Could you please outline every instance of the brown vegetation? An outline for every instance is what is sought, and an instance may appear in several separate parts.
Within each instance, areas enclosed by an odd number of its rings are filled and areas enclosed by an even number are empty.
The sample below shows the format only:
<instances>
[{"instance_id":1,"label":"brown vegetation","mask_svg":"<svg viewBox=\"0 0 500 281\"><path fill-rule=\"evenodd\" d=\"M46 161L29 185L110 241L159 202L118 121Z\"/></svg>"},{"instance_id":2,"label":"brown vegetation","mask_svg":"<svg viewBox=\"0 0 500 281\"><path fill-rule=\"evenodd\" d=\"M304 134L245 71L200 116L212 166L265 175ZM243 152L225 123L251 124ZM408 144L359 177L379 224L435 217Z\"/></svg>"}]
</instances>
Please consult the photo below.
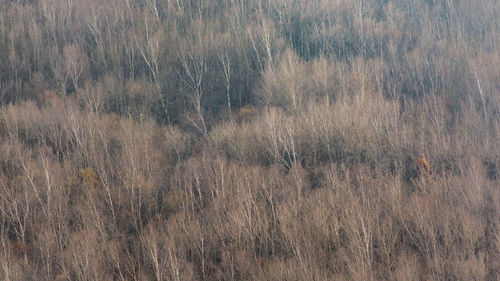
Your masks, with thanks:
<instances>
[{"instance_id":1,"label":"brown vegetation","mask_svg":"<svg viewBox=\"0 0 500 281\"><path fill-rule=\"evenodd\" d=\"M256 117L258 113L257 109L256 109L251 105L245 105L238 110L237 115L237 121L239 122L243 122L250 121L251 119Z\"/></svg>"},{"instance_id":2,"label":"brown vegetation","mask_svg":"<svg viewBox=\"0 0 500 281\"><path fill-rule=\"evenodd\" d=\"M429 164L424 157L418 157L416 161L417 168L420 174L429 174L431 173L431 169Z\"/></svg>"},{"instance_id":3,"label":"brown vegetation","mask_svg":"<svg viewBox=\"0 0 500 281\"><path fill-rule=\"evenodd\" d=\"M500 31L500 5L494 0L430 1L325 0L267 1L148 0L0 1L0 280L12 281L39 280L172 280L176 281L203 280L500 280Z\"/></svg>"}]
</instances>

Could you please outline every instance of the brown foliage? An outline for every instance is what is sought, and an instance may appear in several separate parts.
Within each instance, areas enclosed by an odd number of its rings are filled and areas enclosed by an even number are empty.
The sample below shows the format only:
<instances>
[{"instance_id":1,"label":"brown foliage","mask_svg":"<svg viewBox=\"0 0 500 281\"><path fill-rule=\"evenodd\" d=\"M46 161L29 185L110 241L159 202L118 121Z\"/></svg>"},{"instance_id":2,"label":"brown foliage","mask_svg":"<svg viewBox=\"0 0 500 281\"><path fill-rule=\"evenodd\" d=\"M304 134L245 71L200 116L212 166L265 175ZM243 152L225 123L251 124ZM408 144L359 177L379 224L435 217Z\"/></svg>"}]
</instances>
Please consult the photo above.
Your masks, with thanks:
<instances>
[{"instance_id":1,"label":"brown foliage","mask_svg":"<svg viewBox=\"0 0 500 281\"><path fill-rule=\"evenodd\" d=\"M29 250L29 246L27 244L20 241L16 241L11 243L10 242L10 246L11 250L15 257L19 258L23 258L24 256L28 254Z\"/></svg>"},{"instance_id":2,"label":"brown foliage","mask_svg":"<svg viewBox=\"0 0 500 281\"><path fill-rule=\"evenodd\" d=\"M257 116L258 112L258 110L254 107L251 105L245 105L237 111L237 121L241 123L242 122L248 122L255 118Z\"/></svg>"},{"instance_id":3,"label":"brown foliage","mask_svg":"<svg viewBox=\"0 0 500 281\"><path fill-rule=\"evenodd\" d=\"M80 174L82 182L83 188L87 189L91 191L95 190L96 189L100 186L100 182L97 175L91 167L87 167L87 168L80 170Z\"/></svg>"},{"instance_id":4,"label":"brown foliage","mask_svg":"<svg viewBox=\"0 0 500 281\"><path fill-rule=\"evenodd\" d=\"M416 164L418 172L422 175L425 174L429 174L431 173L431 169L429 164L425 158L421 156L416 159Z\"/></svg>"}]
</instances>

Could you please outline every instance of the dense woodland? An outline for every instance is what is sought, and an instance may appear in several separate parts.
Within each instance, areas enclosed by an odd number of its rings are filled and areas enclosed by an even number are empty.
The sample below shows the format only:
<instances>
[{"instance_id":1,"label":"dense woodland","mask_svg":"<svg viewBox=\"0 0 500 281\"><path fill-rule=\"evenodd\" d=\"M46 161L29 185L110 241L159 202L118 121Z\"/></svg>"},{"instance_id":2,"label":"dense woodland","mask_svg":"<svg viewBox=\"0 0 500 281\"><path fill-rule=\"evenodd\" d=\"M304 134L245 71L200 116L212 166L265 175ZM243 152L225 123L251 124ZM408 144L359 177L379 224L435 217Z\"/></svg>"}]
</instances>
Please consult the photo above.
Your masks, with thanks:
<instances>
[{"instance_id":1,"label":"dense woodland","mask_svg":"<svg viewBox=\"0 0 500 281\"><path fill-rule=\"evenodd\" d=\"M500 281L500 2L495 0L43 0L0 0L0 280L158 280L302 280L481 280Z\"/></svg>"}]
</instances>

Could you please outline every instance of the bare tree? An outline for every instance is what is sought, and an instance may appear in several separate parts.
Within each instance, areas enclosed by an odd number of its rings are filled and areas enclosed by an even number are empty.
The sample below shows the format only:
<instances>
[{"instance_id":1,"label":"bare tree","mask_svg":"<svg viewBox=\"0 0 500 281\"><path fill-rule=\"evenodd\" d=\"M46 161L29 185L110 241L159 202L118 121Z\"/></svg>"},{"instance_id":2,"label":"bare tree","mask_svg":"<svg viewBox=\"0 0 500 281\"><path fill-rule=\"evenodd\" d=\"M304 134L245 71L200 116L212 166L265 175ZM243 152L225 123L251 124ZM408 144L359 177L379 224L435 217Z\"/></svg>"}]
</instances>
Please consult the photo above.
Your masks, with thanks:
<instances>
[{"instance_id":1,"label":"bare tree","mask_svg":"<svg viewBox=\"0 0 500 281\"><path fill-rule=\"evenodd\" d=\"M220 67L224 77L226 85L225 90L226 88L226 94L229 117L230 118L232 118L231 107L231 98L230 94L231 88L231 60L230 58L227 50L223 50L218 55L220 63Z\"/></svg>"},{"instance_id":2,"label":"bare tree","mask_svg":"<svg viewBox=\"0 0 500 281\"><path fill-rule=\"evenodd\" d=\"M71 78L75 91L79 92L78 91L79 84L79 80L82 74L85 70L87 65L87 60L85 55L79 46L73 44L71 45L66 45L63 50L64 59L66 70L67 76Z\"/></svg>"},{"instance_id":3,"label":"bare tree","mask_svg":"<svg viewBox=\"0 0 500 281\"><path fill-rule=\"evenodd\" d=\"M205 122L203 105L202 104L202 100L204 92L204 79L208 69L206 62L206 58L205 51L202 46L182 46L179 52L182 68L179 72L180 78L182 80L189 90L189 94L188 98L195 111L196 119L193 119L187 115L192 124L205 136L207 136L208 130Z\"/></svg>"},{"instance_id":4,"label":"bare tree","mask_svg":"<svg viewBox=\"0 0 500 281\"><path fill-rule=\"evenodd\" d=\"M142 58L146 64L150 73L151 73L153 82L156 86L155 92L159 99L164 112L168 117L168 109L162 91L159 69L159 57L162 43L164 42L164 30L156 24L149 22L148 18L149 18L148 14L144 11L143 19L144 31L139 32L134 27L133 32L134 40L137 48ZM155 8L156 6L156 1L153 1Z\"/></svg>"}]
</instances>

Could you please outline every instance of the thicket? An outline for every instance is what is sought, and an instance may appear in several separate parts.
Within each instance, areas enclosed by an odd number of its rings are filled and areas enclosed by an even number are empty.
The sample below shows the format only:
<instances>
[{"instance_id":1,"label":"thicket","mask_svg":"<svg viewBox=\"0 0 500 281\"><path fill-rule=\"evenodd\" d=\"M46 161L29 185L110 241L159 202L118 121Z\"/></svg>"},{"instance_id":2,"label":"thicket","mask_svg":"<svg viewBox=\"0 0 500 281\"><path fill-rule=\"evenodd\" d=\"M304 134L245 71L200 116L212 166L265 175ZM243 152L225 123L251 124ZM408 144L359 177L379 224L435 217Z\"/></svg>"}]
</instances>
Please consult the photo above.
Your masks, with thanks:
<instances>
[{"instance_id":1,"label":"thicket","mask_svg":"<svg viewBox=\"0 0 500 281\"><path fill-rule=\"evenodd\" d=\"M453 280L500 280L500 3L494 0L355 0L216 0L16 0L0 0L0 280ZM430 172L418 168L418 156L429 161Z\"/></svg>"}]
</instances>

